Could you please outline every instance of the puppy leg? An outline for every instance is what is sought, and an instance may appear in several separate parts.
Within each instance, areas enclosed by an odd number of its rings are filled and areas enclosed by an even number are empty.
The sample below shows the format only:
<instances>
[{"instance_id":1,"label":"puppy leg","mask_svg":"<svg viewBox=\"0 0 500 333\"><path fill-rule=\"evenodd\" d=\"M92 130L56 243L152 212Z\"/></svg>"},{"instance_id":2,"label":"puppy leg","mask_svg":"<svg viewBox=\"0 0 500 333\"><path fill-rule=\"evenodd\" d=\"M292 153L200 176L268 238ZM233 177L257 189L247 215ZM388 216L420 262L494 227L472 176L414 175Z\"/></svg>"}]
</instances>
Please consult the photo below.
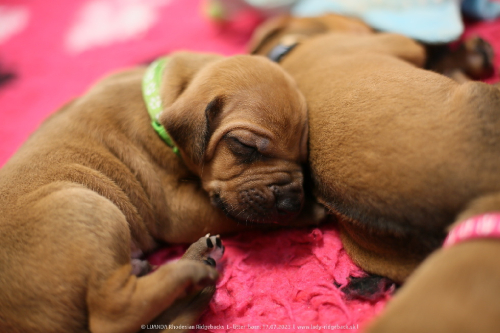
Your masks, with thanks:
<instances>
[{"instance_id":1,"label":"puppy leg","mask_svg":"<svg viewBox=\"0 0 500 333\"><path fill-rule=\"evenodd\" d=\"M489 212L500 212L500 193L496 193L490 195L484 196L475 200L470 203L465 211L458 216L457 221L454 225L459 223L462 221L474 216Z\"/></svg>"},{"instance_id":2,"label":"puppy leg","mask_svg":"<svg viewBox=\"0 0 500 333\"><path fill-rule=\"evenodd\" d=\"M376 319L368 328L368 333L431 332L451 333L462 332L476 332L491 333L498 332L498 318L500 318L500 266L497 261L500 254L500 242L496 240L476 240L464 242L447 249L438 250L425 261L413 274L390 302L380 318Z\"/></svg>"},{"instance_id":3,"label":"puppy leg","mask_svg":"<svg viewBox=\"0 0 500 333\"><path fill-rule=\"evenodd\" d=\"M71 332L88 332L88 306L85 298L91 274L98 268L105 271L109 262L114 266L128 263L127 253L130 249L130 235L129 228L122 213L108 201L91 191L73 183L57 182L46 185L20 198L6 219L14 222L10 229L0 232L0 239L3 249L0 254L2 265L2 275L0 279L6 282L0 293L0 332L38 332L42 333Z\"/></svg>"},{"instance_id":4,"label":"puppy leg","mask_svg":"<svg viewBox=\"0 0 500 333\"><path fill-rule=\"evenodd\" d=\"M489 43L480 37L473 37L466 40L455 50L450 50L449 45L431 46L427 46L428 59L426 68L445 75L461 83L472 80L476 80L487 77L492 75L494 69L493 66L494 54L493 49Z\"/></svg>"},{"instance_id":5,"label":"puppy leg","mask_svg":"<svg viewBox=\"0 0 500 333\"><path fill-rule=\"evenodd\" d=\"M93 292L90 296L90 327L92 332L137 332L141 326L149 323L164 310L172 305L176 300L203 288L209 284L213 284L217 277L217 273L212 267L195 261L181 260L174 263L163 265L156 271L146 276L138 278L131 274L131 267L127 265L118 270L104 282L100 289ZM186 322L181 324L188 325L192 322Z\"/></svg>"},{"instance_id":6,"label":"puppy leg","mask_svg":"<svg viewBox=\"0 0 500 333\"><path fill-rule=\"evenodd\" d=\"M420 267L413 273L391 301L381 317L370 326L368 332L373 333L410 332L441 332L445 333L460 332L482 332L489 333L498 332L498 327L500 315L500 267L498 258L500 254L500 241L496 239L478 239L463 242L444 249L438 250L422 263ZM466 211L459 216L457 224L470 217L489 212L500 211L500 194L494 194L478 199L470 204Z\"/></svg>"},{"instance_id":7,"label":"puppy leg","mask_svg":"<svg viewBox=\"0 0 500 333\"><path fill-rule=\"evenodd\" d=\"M130 332L138 332L142 325L146 325L180 298L202 289L206 286L214 283L218 275L217 271L213 267L194 260L182 260L159 267L155 272L142 277L138 277L132 274L132 267L130 259L130 234L128 225L124 215L114 204L92 191L81 189L78 197L84 197L90 203L92 215L88 216L89 222L105 230L98 233L99 239L93 241L96 245L91 271L88 278L87 304L88 308L89 328L93 333Z\"/></svg>"},{"instance_id":8,"label":"puppy leg","mask_svg":"<svg viewBox=\"0 0 500 333\"><path fill-rule=\"evenodd\" d=\"M391 54L397 57L413 64L419 67L424 67L426 60L426 52L424 46L411 39L401 35L389 33L379 33L366 40L371 44L366 46L373 51Z\"/></svg>"},{"instance_id":9,"label":"puppy leg","mask_svg":"<svg viewBox=\"0 0 500 333\"><path fill-rule=\"evenodd\" d=\"M362 229L357 227L353 223L339 219L340 236L346 253L352 258L355 263L369 273L386 277L398 283L403 283L406 279L422 261L426 257L421 253L412 253L405 249L409 241L407 240L400 240L395 237L378 235L374 236Z\"/></svg>"},{"instance_id":10,"label":"puppy leg","mask_svg":"<svg viewBox=\"0 0 500 333\"><path fill-rule=\"evenodd\" d=\"M209 285L200 291L178 300L155 320L152 324L165 325L170 324L172 327L164 331L172 332L173 327L177 327L181 325L194 324L206 309L215 291L215 285ZM217 262L222 256L225 251L219 236L214 236L206 235L191 245L180 260L195 261L201 262L210 266L215 267ZM178 329L179 332L187 331L189 330Z\"/></svg>"},{"instance_id":11,"label":"puppy leg","mask_svg":"<svg viewBox=\"0 0 500 333\"><path fill-rule=\"evenodd\" d=\"M0 293L0 313L10 319L8 323L0 322L1 331L60 332L137 332L143 324L147 324L179 298L197 291L214 282L218 275L215 269L203 263L191 260L183 260L161 267L150 275L139 278L131 274L130 228L123 213L110 201L96 193L81 186L69 183L50 184L18 201L21 208L13 211L20 211L24 213L10 219L23 219L12 230L9 239L22 239L17 246L12 247L8 256L0 257L0 261L9 263L13 260L17 263L1 277L12 282L21 279L22 283L12 283L10 289ZM2 234L0 238L3 245L10 240ZM27 242L25 235L28 231L31 238Z\"/></svg>"}]
</instances>

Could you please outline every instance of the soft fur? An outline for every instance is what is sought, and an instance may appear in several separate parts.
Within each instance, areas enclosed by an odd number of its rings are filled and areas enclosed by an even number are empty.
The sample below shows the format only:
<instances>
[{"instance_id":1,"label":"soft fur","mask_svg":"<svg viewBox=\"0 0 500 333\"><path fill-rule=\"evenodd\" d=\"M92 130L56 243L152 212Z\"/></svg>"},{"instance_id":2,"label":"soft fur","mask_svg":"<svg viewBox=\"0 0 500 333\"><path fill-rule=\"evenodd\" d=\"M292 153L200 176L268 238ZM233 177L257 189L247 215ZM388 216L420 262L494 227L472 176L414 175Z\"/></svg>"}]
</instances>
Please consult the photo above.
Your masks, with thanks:
<instances>
[{"instance_id":1,"label":"soft fur","mask_svg":"<svg viewBox=\"0 0 500 333\"><path fill-rule=\"evenodd\" d=\"M279 43L287 43L291 40L300 41L310 37L333 32L346 32L357 35L364 35L378 33L361 20L334 14L325 14L317 17L294 17L287 15L281 15L266 21L257 28L249 45L251 53L266 55ZM462 82L472 79L480 79L490 76L494 69L493 65L494 55L493 50L490 44L478 36L472 36L454 45L438 44L418 44L425 48L426 57L425 68L445 75Z\"/></svg>"},{"instance_id":2,"label":"soft fur","mask_svg":"<svg viewBox=\"0 0 500 333\"><path fill-rule=\"evenodd\" d=\"M440 74L420 69L426 63L426 53L423 46L405 37L394 34L355 34L337 31L313 36L301 36L299 44L283 57L281 64L296 80L308 103L310 131L309 138L309 161L317 197L339 220L344 246L355 262L367 271L402 283L428 255L439 247L450 225L473 215L500 210L500 93L496 87L477 82L458 83ZM411 278L397 295L384 316L372 329L377 332L461 332L470 331L497 332L500 313L500 273L496 258L500 253L498 241L480 240L436 252ZM259 30L252 44L254 52L264 54L285 37L289 22L283 20L282 26L275 21Z\"/></svg>"},{"instance_id":3,"label":"soft fur","mask_svg":"<svg viewBox=\"0 0 500 333\"><path fill-rule=\"evenodd\" d=\"M142 97L141 83L145 68L134 69L112 75L96 84L88 93L68 104L44 123L0 171L0 282L0 332L135 332L161 314L158 324L189 324L194 322L210 299L217 273L210 265L213 247L202 235L224 233L243 229L247 224L259 222L276 222L287 224L298 215L304 200L301 164L306 158L307 120L305 101L290 76L277 65L260 56L238 56L229 58L208 54L179 53L171 56L162 79L162 97L165 108L160 118L181 151L180 158L164 143L153 129ZM159 267L155 272L139 278L131 274L131 251L148 252L162 242L195 242L180 261ZM187 299L175 301L184 295L192 295ZM200 294L193 293L208 285Z\"/></svg>"}]
</instances>

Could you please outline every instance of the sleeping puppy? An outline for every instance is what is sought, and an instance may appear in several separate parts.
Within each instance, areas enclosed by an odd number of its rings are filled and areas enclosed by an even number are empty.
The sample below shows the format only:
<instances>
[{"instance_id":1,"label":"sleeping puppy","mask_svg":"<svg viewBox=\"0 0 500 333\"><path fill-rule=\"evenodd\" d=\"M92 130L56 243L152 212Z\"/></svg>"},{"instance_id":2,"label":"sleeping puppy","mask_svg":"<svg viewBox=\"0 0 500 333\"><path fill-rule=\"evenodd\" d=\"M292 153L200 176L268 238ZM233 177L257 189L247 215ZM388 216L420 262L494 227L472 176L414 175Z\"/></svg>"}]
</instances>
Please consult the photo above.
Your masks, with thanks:
<instances>
[{"instance_id":1,"label":"sleeping puppy","mask_svg":"<svg viewBox=\"0 0 500 333\"><path fill-rule=\"evenodd\" d=\"M500 237L500 208L500 94L497 87L478 82L458 83L442 75L421 69L425 62L425 50L421 45L405 37L394 34L366 34L330 33L302 39L298 44L282 49L280 64L295 78L308 103L309 123L309 162L317 197L339 220L341 235L346 251L358 265L369 272L403 282L428 255L440 247L450 226L454 225L463 230L451 234L464 234L469 241L439 250L413 275L391 303L385 316L372 327L374 332L449 332L470 331L497 332L500 313L500 274L497 256L500 256L500 242L485 241L483 237ZM266 34L262 29L253 45L258 50L268 48Z\"/></svg>"},{"instance_id":2,"label":"sleeping puppy","mask_svg":"<svg viewBox=\"0 0 500 333\"><path fill-rule=\"evenodd\" d=\"M229 58L208 54L177 53L149 68L137 68L112 75L97 84L87 93L47 119L0 171L0 282L0 332L135 332L158 317L160 324L189 324L195 322L210 298L217 273L213 267L223 248L219 237L206 235L242 230L246 224L269 223L290 224L300 211L304 200L301 164L306 158L307 116L305 101L290 76L277 65L263 57L246 55ZM161 266L151 274L139 278L132 274L131 255L153 250L161 242L195 242L180 261ZM140 273L145 263L134 258L135 273ZM208 284L211 288L196 293ZM175 300L188 295L188 300Z\"/></svg>"},{"instance_id":3,"label":"sleeping puppy","mask_svg":"<svg viewBox=\"0 0 500 333\"><path fill-rule=\"evenodd\" d=\"M319 16L307 17L294 17L287 15L278 16L263 23L255 32L249 46L250 52L256 54L266 55L275 60L282 54L283 48L291 47L302 40L310 37L333 32L346 32L357 35L364 35L378 33L365 23L358 19L330 13ZM481 38L473 36L451 46L447 44L440 44L434 45L420 44L425 47L426 59L424 67L452 78L457 81L462 82L473 79L481 79L491 76L494 70L493 64L494 56L493 50L490 44Z\"/></svg>"}]
</instances>

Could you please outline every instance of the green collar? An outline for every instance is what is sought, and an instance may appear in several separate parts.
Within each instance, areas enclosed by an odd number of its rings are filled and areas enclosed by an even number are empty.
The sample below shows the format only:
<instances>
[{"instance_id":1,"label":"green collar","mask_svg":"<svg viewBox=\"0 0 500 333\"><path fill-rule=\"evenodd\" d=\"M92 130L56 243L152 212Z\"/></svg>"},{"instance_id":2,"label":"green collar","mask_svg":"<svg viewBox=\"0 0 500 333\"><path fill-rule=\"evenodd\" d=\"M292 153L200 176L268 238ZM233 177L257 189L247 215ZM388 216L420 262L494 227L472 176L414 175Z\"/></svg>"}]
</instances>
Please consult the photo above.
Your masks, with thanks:
<instances>
[{"instance_id":1,"label":"green collar","mask_svg":"<svg viewBox=\"0 0 500 333\"><path fill-rule=\"evenodd\" d=\"M173 152L179 156L180 154L178 147L176 147L173 141L164 127L158 120L159 114L163 111L163 107L160 94L161 81L168 58L164 57L165 58L160 58L152 63L147 69L143 79L142 86L143 97L149 114L152 121L152 126L158 134L168 146L172 148Z\"/></svg>"}]
</instances>

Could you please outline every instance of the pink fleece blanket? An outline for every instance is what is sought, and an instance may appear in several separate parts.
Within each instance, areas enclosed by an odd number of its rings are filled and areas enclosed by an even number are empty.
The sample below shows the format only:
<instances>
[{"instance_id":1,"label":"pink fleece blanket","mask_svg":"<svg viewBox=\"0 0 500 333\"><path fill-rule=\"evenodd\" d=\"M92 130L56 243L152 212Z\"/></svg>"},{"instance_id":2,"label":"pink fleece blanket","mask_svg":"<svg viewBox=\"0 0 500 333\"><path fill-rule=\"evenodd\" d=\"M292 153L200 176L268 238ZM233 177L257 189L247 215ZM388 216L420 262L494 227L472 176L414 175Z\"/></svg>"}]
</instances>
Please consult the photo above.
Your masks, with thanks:
<instances>
[{"instance_id":1,"label":"pink fleece blanket","mask_svg":"<svg viewBox=\"0 0 500 333\"><path fill-rule=\"evenodd\" d=\"M11 156L41 121L67 101L83 93L95 81L106 73L154 59L158 56L180 49L215 52L229 55L244 52L246 43L257 21L252 17L243 18L225 29L210 22L202 14L200 0L53 0L49 2L41 0L3 0L0 5L0 167ZM364 323L382 310L390 295L386 293L371 301L348 300L338 287L347 284L349 277L358 277L364 274L347 256L342 248L337 229L333 224L317 228L263 232L250 232L224 239L227 251L218 266L221 272L216 294L207 311L200 320L201 329L217 332L248 331L284 331L289 332L320 331L358 331ZM465 34L479 34L500 50L500 21L469 25ZM173 246L160 250L149 258L153 263L158 264L177 257L185 247Z\"/></svg>"},{"instance_id":2,"label":"pink fleece blanket","mask_svg":"<svg viewBox=\"0 0 500 333\"><path fill-rule=\"evenodd\" d=\"M366 275L363 271L352 263L342 247L338 231L334 225L317 228L260 232L254 231L223 239L226 249L223 259L217 264L221 275L217 285L217 290L208 310L201 319L199 325L214 332L250 331L254 330L274 332L335 331L347 330L356 332L370 318L381 311L389 297L390 291L383 293L374 301L348 300L339 288L346 285L349 277L358 277ZM160 250L149 258L153 264L165 262L182 254L185 247L177 246Z\"/></svg>"}]
</instances>

